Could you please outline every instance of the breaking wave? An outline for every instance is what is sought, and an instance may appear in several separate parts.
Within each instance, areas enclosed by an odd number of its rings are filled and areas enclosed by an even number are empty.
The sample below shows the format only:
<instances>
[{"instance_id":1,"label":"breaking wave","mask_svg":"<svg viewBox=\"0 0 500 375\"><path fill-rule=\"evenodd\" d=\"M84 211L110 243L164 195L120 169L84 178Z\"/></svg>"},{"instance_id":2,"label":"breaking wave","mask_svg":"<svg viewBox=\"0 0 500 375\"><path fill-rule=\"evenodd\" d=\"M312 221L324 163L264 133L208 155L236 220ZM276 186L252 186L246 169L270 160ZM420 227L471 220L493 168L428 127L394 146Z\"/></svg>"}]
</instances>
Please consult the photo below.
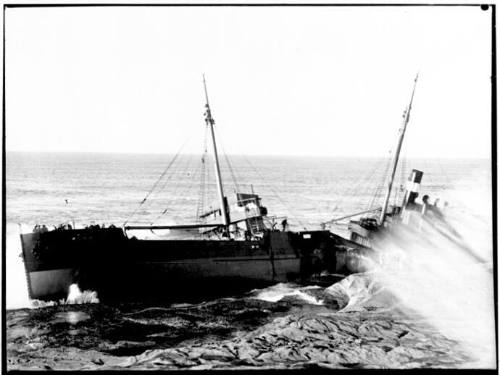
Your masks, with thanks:
<instances>
[{"instance_id":1,"label":"breaking wave","mask_svg":"<svg viewBox=\"0 0 500 375\"><path fill-rule=\"evenodd\" d=\"M351 275L327 288L325 292L329 295L342 303L340 312L359 311L368 310L370 311L391 309L397 305L397 299L387 291L372 272L365 272Z\"/></svg>"},{"instance_id":2,"label":"breaking wave","mask_svg":"<svg viewBox=\"0 0 500 375\"><path fill-rule=\"evenodd\" d=\"M290 283L281 283L262 289L251 291L251 298L269 302L292 301L298 303L328 307L332 311L342 312L361 311L384 311L395 308L399 305L399 301L381 282L374 272L361 273L353 274L334 284L326 288L318 286L312 286L302 287L298 285Z\"/></svg>"},{"instance_id":3,"label":"breaking wave","mask_svg":"<svg viewBox=\"0 0 500 375\"><path fill-rule=\"evenodd\" d=\"M20 233L30 230L26 225L9 223L7 226L7 244L6 248L7 278L6 289L7 297L7 309L30 308L36 308L59 305L71 304L94 303L99 303L99 299L95 291L87 290L81 291L77 284L70 285L68 289L68 294L66 298L56 301L45 301L29 298L27 282L23 261L21 255L22 252L20 238Z\"/></svg>"},{"instance_id":4,"label":"breaking wave","mask_svg":"<svg viewBox=\"0 0 500 375\"><path fill-rule=\"evenodd\" d=\"M85 290L82 292L77 284L72 284L69 288L68 296L66 300L66 304L72 304L95 303L99 303L99 300L97 296L97 292L93 291Z\"/></svg>"},{"instance_id":5,"label":"breaking wave","mask_svg":"<svg viewBox=\"0 0 500 375\"><path fill-rule=\"evenodd\" d=\"M29 300L29 306L24 307L39 308L51 306L64 305L85 304L94 303L98 303L100 302L96 291L85 290L82 292L77 284L71 284L68 290L68 295L66 299L61 299L58 301L53 300L47 301L40 300L36 299Z\"/></svg>"},{"instance_id":6,"label":"breaking wave","mask_svg":"<svg viewBox=\"0 0 500 375\"><path fill-rule=\"evenodd\" d=\"M316 305L323 305L323 300L314 295L314 293L322 289L318 286L299 287L295 284L287 283L280 283L264 289L255 290L251 292L252 298L269 302L277 302L287 297L294 297L306 303Z\"/></svg>"},{"instance_id":7,"label":"breaking wave","mask_svg":"<svg viewBox=\"0 0 500 375\"><path fill-rule=\"evenodd\" d=\"M21 255L22 249L19 235L20 235L22 226L16 224L8 223L6 229L7 234L6 243L6 293L7 309L24 308L32 307L28 294L27 280Z\"/></svg>"}]
</instances>

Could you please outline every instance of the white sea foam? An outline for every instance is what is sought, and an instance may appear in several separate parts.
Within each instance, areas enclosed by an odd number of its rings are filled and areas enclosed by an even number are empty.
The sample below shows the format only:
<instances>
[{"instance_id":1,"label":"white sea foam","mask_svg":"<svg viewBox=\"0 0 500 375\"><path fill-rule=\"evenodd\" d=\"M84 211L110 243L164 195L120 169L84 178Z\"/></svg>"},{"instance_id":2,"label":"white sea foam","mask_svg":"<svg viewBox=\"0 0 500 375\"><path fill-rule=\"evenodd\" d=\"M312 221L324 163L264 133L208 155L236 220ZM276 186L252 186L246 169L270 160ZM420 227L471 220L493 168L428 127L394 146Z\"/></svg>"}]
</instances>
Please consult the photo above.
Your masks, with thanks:
<instances>
[{"instance_id":1,"label":"white sea foam","mask_svg":"<svg viewBox=\"0 0 500 375\"><path fill-rule=\"evenodd\" d=\"M479 215L465 204L461 206L459 201L455 200L453 205L461 209L448 212L453 218L454 227L450 230L431 223L423 223L420 227L400 228L398 233L399 241L388 238L378 245L379 252L383 253L385 260L376 271L378 280L401 300L402 304L416 311L449 338L458 341L476 360L471 367L491 368L495 367L495 334L491 230L478 218L488 216L484 213ZM489 207L485 205L475 205L482 208ZM471 232L475 233L474 237L469 236Z\"/></svg>"},{"instance_id":2,"label":"white sea foam","mask_svg":"<svg viewBox=\"0 0 500 375\"><path fill-rule=\"evenodd\" d=\"M299 288L296 284L281 283L274 285L267 288L253 291L254 294L252 298L270 302L277 302L288 296L294 296L300 299L309 304L322 305L323 301L318 299L312 295L307 293L308 290L314 289L318 289L319 287L312 286L301 288Z\"/></svg>"},{"instance_id":3,"label":"white sea foam","mask_svg":"<svg viewBox=\"0 0 500 375\"><path fill-rule=\"evenodd\" d=\"M25 224L15 224L9 223L7 226L7 251L6 256L7 264L7 283L6 287L7 299L7 309L30 308L35 308L55 305L60 304L87 303L99 303L97 293L93 291L81 291L77 284L72 284L68 290L68 298L60 301L51 301L31 300L28 295L27 278L23 262L21 255L22 251L20 239L20 234L29 232L31 228Z\"/></svg>"},{"instance_id":4,"label":"white sea foam","mask_svg":"<svg viewBox=\"0 0 500 375\"><path fill-rule=\"evenodd\" d=\"M83 293L77 284L71 284L69 288L69 292L66 300L66 304L72 304L93 303L99 303L99 300L95 291L84 290Z\"/></svg>"},{"instance_id":5,"label":"white sea foam","mask_svg":"<svg viewBox=\"0 0 500 375\"><path fill-rule=\"evenodd\" d=\"M7 280L5 292L6 291L7 309L11 309L31 307L31 303L28 295L27 280L23 262L21 256L22 248L21 250L20 233L21 228L16 224L8 223L6 230L7 234L6 243L6 280Z\"/></svg>"},{"instance_id":6,"label":"white sea foam","mask_svg":"<svg viewBox=\"0 0 500 375\"><path fill-rule=\"evenodd\" d=\"M376 277L374 277L372 273L367 272L365 273L353 274L327 288L325 292L334 297L338 301L341 308L340 312L344 312L356 310L380 291L381 287Z\"/></svg>"}]
</instances>

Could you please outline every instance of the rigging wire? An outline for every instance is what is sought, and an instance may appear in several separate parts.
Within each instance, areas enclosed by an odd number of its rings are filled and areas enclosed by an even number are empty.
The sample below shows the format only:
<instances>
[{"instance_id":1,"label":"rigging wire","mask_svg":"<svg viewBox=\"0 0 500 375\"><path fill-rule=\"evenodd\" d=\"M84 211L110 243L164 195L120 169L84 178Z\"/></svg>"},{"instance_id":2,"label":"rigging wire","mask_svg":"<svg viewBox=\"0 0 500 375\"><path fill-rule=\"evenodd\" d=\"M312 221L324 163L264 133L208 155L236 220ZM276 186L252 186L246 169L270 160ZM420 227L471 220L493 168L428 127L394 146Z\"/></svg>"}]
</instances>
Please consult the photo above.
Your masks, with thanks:
<instances>
[{"instance_id":1,"label":"rigging wire","mask_svg":"<svg viewBox=\"0 0 500 375\"><path fill-rule=\"evenodd\" d=\"M373 208L375 201L379 194L381 189L383 189L384 181L386 178L388 167L389 162L384 158L380 158L377 168L372 175L372 177L369 184L366 185L366 188L362 196L366 197L368 203L365 207ZM382 177L382 181L376 183L375 181L379 178L378 172Z\"/></svg>"},{"instance_id":2,"label":"rigging wire","mask_svg":"<svg viewBox=\"0 0 500 375\"><path fill-rule=\"evenodd\" d=\"M183 169L181 164L181 160L179 160L179 163L175 164L175 165L168 177L165 180L163 184L159 189L157 192L157 194L161 194L165 189L166 188L169 181L173 179L173 177L182 172ZM189 158L186 162L186 164L188 163L190 159Z\"/></svg>"},{"instance_id":3,"label":"rigging wire","mask_svg":"<svg viewBox=\"0 0 500 375\"><path fill-rule=\"evenodd\" d=\"M193 173L188 173L188 177L184 182L182 191L180 188L176 190L175 195L173 195L173 197L177 197L189 200L190 194L197 184L194 183L194 180L198 178L198 173L201 171L197 168L195 168ZM190 167L193 159L191 157L189 164Z\"/></svg>"},{"instance_id":4,"label":"rigging wire","mask_svg":"<svg viewBox=\"0 0 500 375\"><path fill-rule=\"evenodd\" d=\"M370 202L368 206L368 210L372 208L379 197L381 191L382 191L386 181L388 177L388 174L391 163L391 158L388 158L390 159L386 162L386 166L384 171L382 175L382 179L381 182L377 185L374 193Z\"/></svg>"},{"instance_id":5,"label":"rigging wire","mask_svg":"<svg viewBox=\"0 0 500 375\"><path fill-rule=\"evenodd\" d=\"M174 176L179 174L183 168L182 167L182 163L180 158L179 161L173 165L171 170L169 174L163 183L163 184L159 189L154 192L156 196L161 196L161 195L168 183ZM147 221L149 222L143 222L143 224L147 225L151 225L154 223ZM149 199L148 201L151 205L154 201L154 199ZM163 212L167 212L168 208L167 208L163 210ZM152 210L154 211L156 207L153 207Z\"/></svg>"},{"instance_id":6,"label":"rigging wire","mask_svg":"<svg viewBox=\"0 0 500 375\"><path fill-rule=\"evenodd\" d=\"M215 179L215 164L213 156L208 152L205 159L205 178L204 188L202 192L203 194L204 205L210 204L208 209L211 210L214 205L218 207L219 202L217 193L217 189Z\"/></svg>"},{"instance_id":7,"label":"rigging wire","mask_svg":"<svg viewBox=\"0 0 500 375\"><path fill-rule=\"evenodd\" d=\"M368 202L372 195L371 191L379 185L375 183L377 179L378 174L384 164L385 158L380 158L368 177L363 180L363 185L364 187L360 195L359 192L360 189L358 184L357 190L355 190L353 195L356 196L362 197L363 201L363 206L365 206L364 202L365 198ZM362 206L360 201L360 207Z\"/></svg>"},{"instance_id":8,"label":"rigging wire","mask_svg":"<svg viewBox=\"0 0 500 375\"><path fill-rule=\"evenodd\" d=\"M145 197L139 204L137 208L133 211L131 215L127 218L123 224L124 227L129 221L139 210L142 206L148 199L156 187L166 174L170 168L177 159L181 151L184 147L188 141L187 139L181 146L170 162L157 180L153 186L148 192Z\"/></svg>"},{"instance_id":9,"label":"rigging wire","mask_svg":"<svg viewBox=\"0 0 500 375\"><path fill-rule=\"evenodd\" d=\"M302 227L305 229L304 225L300 220L297 215L294 214L287 204L272 187L273 186L269 185L268 186L274 195L283 205L285 209L289 210L293 217L292 218L296 220L300 225ZM243 156L246 161L256 173L262 181L266 180L260 173L253 165L245 155L243 155Z\"/></svg>"},{"instance_id":10,"label":"rigging wire","mask_svg":"<svg viewBox=\"0 0 500 375\"><path fill-rule=\"evenodd\" d=\"M424 184L429 187L429 193L435 193L436 189L439 185L434 177L432 177L432 173L430 172L433 169L429 167L431 166L430 165L427 160L427 159L424 158L425 171L426 170L430 171L426 175L427 177L428 182L429 180L429 184ZM431 187L434 186L434 188Z\"/></svg>"},{"instance_id":11,"label":"rigging wire","mask_svg":"<svg viewBox=\"0 0 500 375\"><path fill-rule=\"evenodd\" d=\"M195 222L201 223L203 221L200 216L204 213L205 209L205 199L204 201L205 196L204 192L205 188L206 171L205 164L205 153L202 157L201 165L200 170L200 180L197 207L195 217Z\"/></svg>"},{"instance_id":12,"label":"rigging wire","mask_svg":"<svg viewBox=\"0 0 500 375\"><path fill-rule=\"evenodd\" d=\"M384 160L382 159L377 162L377 163L371 170L371 171L362 178L358 180L358 181L352 190L350 188L349 190L355 193L351 195L357 196L361 186L365 186L364 194L369 186L370 188L370 183L375 172L377 171ZM332 214L335 213L336 209L343 204L343 203L349 195L347 194L342 194L338 200L334 204L334 209L332 210ZM344 187L346 184L341 185ZM360 161L360 159L357 160Z\"/></svg>"},{"instance_id":13,"label":"rigging wire","mask_svg":"<svg viewBox=\"0 0 500 375\"><path fill-rule=\"evenodd\" d=\"M232 179L235 186L237 192L240 191L236 176L231 163L226 152L225 151L224 146L221 140L222 138L220 135L220 133L216 127L215 131L216 131L219 142L218 142L221 147L227 165Z\"/></svg>"},{"instance_id":14,"label":"rigging wire","mask_svg":"<svg viewBox=\"0 0 500 375\"><path fill-rule=\"evenodd\" d=\"M180 169L180 174L177 182L175 186L174 191L171 195L171 199L170 199L166 202L169 203L174 199L179 196L183 196L186 189L179 191L181 188L182 184L181 180L182 172ZM191 153L185 163L185 167L181 169L183 170L189 170L190 167L193 159L193 155ZM150 224L151 225L163 216L170 210L167 206ZM173 174L169 175L169 179L173 177L175 175ZM165 183L164 188L166 185ZM190 181L189 179L188 182Z\"/></svg>"},{"instance_id":15,"label":"rigging wire","mask_svg":"<svg viewBox=\"0 0 500 375\"><path fill-rule=\"evenodd\" d=\"M398 199L399 197L399 193L404 191L405 186L405 177L407 173L407 156L406 149L405 147L404 151L401 164L401 168L399 168L400 176L400 184L398 188L396 190L394 195L393 196L393 206L397 206Z\"/></svg>"},{"instance_id":16,"label":"rigging wire","mask_svg":"<svg viewBox=\"0 0 500 375\"><path fill-rule=\"evenodd\" d=\"M177 183L174 190L171 195L174 199L179 196L182 197L192 190L194 185L190 183L200 173L200 193L201 198L198 199L197 210L195 221L200 221L196 218L203 213L204 202L206 201L205 197L209 195L204 192L204 187L206 184L206 178L208 174L208 168L206 168L208 152L207 147L207 137L208 125L205 129L204 148L204 153L202 156L201 168L196 170L193 174L188 174L191 178L186 181ZM169 211L168 208L162 211L150 224L151 225L165 215ZM186 170L190 170L193 158L194 155L190 155L188 160L186 162L186 166L182 169ZM169 179L173 178L173 174L168 177L160 191L164 189ZM181 190L182 185L184 188ZM201 201L201 207L200 204L200 199Z\"/></svg>"},{"instance_id":17,"label":"rigging wire","mask_svg":"<svg viewBox=\"0 0 500 375\"><path fill-rule=\"evenodd\" d=\"M207 174L206 161L208 153L207 143L208 123L205 127L205 131L203 147L203 153L201 158L200 175L200 180L198 201L195 222L202 222L201 216L205 210L205 205L206 191L205 193Z\"/></svg>"},{"instance_id":18,"label":"rigging wire","mask_svg":"<svg viewBox=\"0 0 500 375\"><path fill-rule=\"evenodd\" d=\"M206 210L211 210L215 201L217 200L215 182L210 182L215 175L214 164L212 156L208 152L205 160L205 183L203 191L202 190L204 205L203 210L200 214L206 213ZM206 218L203 218L202 221L206 221Z\"/></svg>"}]
</instances>

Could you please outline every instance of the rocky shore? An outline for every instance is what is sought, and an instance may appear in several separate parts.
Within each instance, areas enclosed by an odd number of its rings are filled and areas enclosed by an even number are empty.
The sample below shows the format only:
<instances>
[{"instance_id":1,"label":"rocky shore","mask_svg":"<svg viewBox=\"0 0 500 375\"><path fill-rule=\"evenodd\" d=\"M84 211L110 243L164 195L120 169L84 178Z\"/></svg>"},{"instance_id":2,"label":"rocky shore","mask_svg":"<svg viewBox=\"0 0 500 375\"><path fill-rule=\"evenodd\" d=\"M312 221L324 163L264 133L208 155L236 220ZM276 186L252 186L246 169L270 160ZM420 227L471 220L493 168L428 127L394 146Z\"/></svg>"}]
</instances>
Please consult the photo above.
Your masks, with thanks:
<instances>
[{"instance_id":1,"label":"rocky shore","mask_svg":"<svg viewBox=\"0 0 500 375\"><path fill-rule=\"evenodd\" d=\"M284 296L275 303L249 295L238 298L227 298L202 303L160 306L85 304L64 305L7 311L7 365L9 370L113 370L124 369L133 370L156 369L304 368L315 366L330 368L447 368L467 367L469 359L457 343L445 337L416 314L401 307L390 293L378 287L365 277L357 277L327 288L304 288ZM355 304L350 303L347 287L351 287L360 282L369 293Z\"/></svg>"}]
</instances>

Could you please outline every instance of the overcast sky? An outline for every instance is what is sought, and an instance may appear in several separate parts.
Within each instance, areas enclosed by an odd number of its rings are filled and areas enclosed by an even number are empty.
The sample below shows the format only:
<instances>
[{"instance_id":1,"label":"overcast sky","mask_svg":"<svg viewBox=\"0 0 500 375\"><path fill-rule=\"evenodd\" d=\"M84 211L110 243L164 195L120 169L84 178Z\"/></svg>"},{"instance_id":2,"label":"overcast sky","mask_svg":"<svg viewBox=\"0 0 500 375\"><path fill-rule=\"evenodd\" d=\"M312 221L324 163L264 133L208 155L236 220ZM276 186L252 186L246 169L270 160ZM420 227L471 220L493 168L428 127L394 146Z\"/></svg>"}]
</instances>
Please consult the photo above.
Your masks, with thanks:
<instances>
[{"instance_id":1,"label":"overcast sky","mask_svg":"<svg viewBox=\"0 0 500 375\"><path fill-rule=\"evenodd\" d=\"M434 157L489 157L491 122L491 9L485 12L478 7L147 7L76 8L19 8L6 10L6 121L7 150L41 151L130 152L176 152L186 139L191 139L184 152L201 152L204 130L202 73L206 74L211 106L226 153L346 156L385 156L395 143L403 112L408 103L416 73L420 72L405 146L407 156Z\"/></svg>"}]
</instances>

